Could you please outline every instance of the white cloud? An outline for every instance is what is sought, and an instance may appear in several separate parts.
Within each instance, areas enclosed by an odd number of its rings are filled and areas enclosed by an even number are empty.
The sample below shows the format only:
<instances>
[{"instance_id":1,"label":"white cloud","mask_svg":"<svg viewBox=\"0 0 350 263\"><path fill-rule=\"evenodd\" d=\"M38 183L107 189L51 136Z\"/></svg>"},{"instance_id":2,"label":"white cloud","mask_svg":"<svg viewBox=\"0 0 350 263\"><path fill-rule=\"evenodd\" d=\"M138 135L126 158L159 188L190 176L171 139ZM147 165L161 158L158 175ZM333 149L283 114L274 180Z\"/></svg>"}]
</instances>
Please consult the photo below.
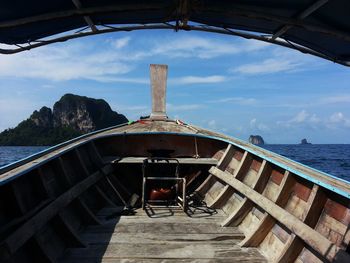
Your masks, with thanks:
<instances>
[{"instance_id":1,"label":"white cloud","mask_svg":"<svg viewBox=\"0 0 350 263\"><path fill-rule=\"evenodd\" d=\"M169 103L167 103L166 108L167 106L167 110L172 111L180 111L195 110L203 108L205 106L198 104L190 104L176 105Z\"/></svg>"},{"instance_id":2,"label":"white cloud","mask_svg":"<svg viewBox=\"0 0 350 263\"><path fill-rule=\"evenodd\" d=\"M252 105L257 104L257 100L254 98L235 97L227 97L229 98L224 98L215 100L207 101L210 103L226 103L231 102L240 105Z\"/></svg>"},{"instance_id":3,"label":"white cloud","mask_svg":"<svg viewBox=\"0 0 350 263\"><path fill-rule=\"evenodd\" d=\"M113 53L103 52L91 52L90 49L80 45L73 45L65 48L51 47L44 47L34 50L29 53L22 53L9 56L2 56L0 63L0 77L11 77L34 78L45 79L57 81L62 81L78 79L88 79L97 80L97 79L108 75L113 76L127 73L132 70L132 66L116 59Z\"/></svg>"},{"instance_id":4,"label":"white cloud","mask_svg":"<svg viewBox=\"0 0 350 263\"><path fill-rule=\"evenodd\" d=\"M268 47L274 46L272 44L262 41L251 39L244 39L242 42L242 46L244 46L244 50L247 51L251 52L252 51L259 51Z\"/></svg>"},{"instance_id":5,"label":"white cloud","mask_svg":"<svg viewBox=\"0 0 350 263\"><path fill-rule=\"evenodd\" d=\"M254 62L250 63L247 63L229 70L230 72L235 73L254 75L263 74L268 74L284 72L293 72L300 71L302 67L304 71L306 64L312 65L312 69L318 66L323 63L314 63L315 59L312 57L293 50L282 50L278 48L274 48L271 52L268 52L269 58Z\"/></svg>"},{"instance_id":6,"label":"white cloud","mask_svg":"<svg viewBox=\"0 0 350 263\"><path fill-rule=\"evenodd\" d=\"M253 118L249 123L249 125L251 129L252 130L262 132L266 132L270 130L270 128L266 125L262 123L259 123L256 118Z\"/></svg>"},{"instance_id":7,"label":"white cloud","mask_svg":"<svg viewBox=\"0 0 350 263\"><path fill-rule=\"evenodd\" d=\"M320 123L321 121L321 120L319 117L318 118L316 114L312 114L309 118L309 121L314 124Z\"/></svg>"},{"instance_id":8,"label":"white cloud","mask_svg":"<svg viewBox=\"0 0 350 263\"><path fill-rule=\"evenodd\" d=\"M350 119L346 118L342 112L336 112L330 116L327 125L328 123L328 127L332 128L343 127L350 128Z\"/></svg>"},{"instance_id":9,"label":"white cloud","mask_svg":"<svg viewBox=\"0 0 350 263\"><path fill-rule=\"evenodd\" d=\"M55 86L50 84L45 84L41 85L41 87L47 89L51 89L55 88Z\"/></svg>"},{"instance_id":10,"label":"white cloud","mask_svg":"<svg viewBox=\"0 0 350 263\"><path fill-rule=\"evenodd\" d=\"M301 123L305 121L310 115L309 113L308 113L304 110L303 110L300 112L294 117L290 120L289 119L289 123Z\"/></svg>"},{"instance_id":11,"label":"white cloud","mask_svg":"<svg viewBox=\"0 0 350 263\"><path fill-rule=\"evenodd\" d=\"M150 82L150 80L146 78L130 78L122 77L104 76L98 76L93 79L100 82L109 83L124 83L141 84L149 84Z\"/></svg>"},{"instance_id":12,"label":"white cloud","mask_svg":"<svg viewBox=\"0 0 350 263\"><path fill-rule=\"evenodd\" d=\"M220 83L228 80L225 76L213 75L211 76L186 76L175 78L169 78L167 82L168 85L176 85L197 84L203 84ZM98 76L94 78L95 80L108 83L110 82L123 83L144 84L149 84L150 80L147 78L137 78L115 77L111 76L107 75L109 76Z\"/></svg>"},{"instance_id":13,"label":"white cloud","mask_svg":"<svg viewBox=\"0 0 350 263\"><path fill-rule=\"evenodd\" d=\"M270 59L266 59L261 62L252 63L243 65L236 68L232 70L232 72L236 72L244 74L267 74L272 73L283 72L288 71L297 67L302 64L299 62L288 60L282 60L278 58L275 59L273 58Z\"/></svg>"},{"instance_id":14,"label":"white cloud","mask_svg":"<svg viewBox=\"0 0 350 263\"><path fill-rule=\"evenodd\" d=\"M256 120L257 122L256 118L253 118L250 122L250 127L253 128L256 126Z\"/></svg>"},{"instance_id":15,"label":"white cloud","mask_svg":"<svg viewBox=\"0 0 350 263\"><path fill-rule=\"evenodd\" d=\"M117 39L112 42L112 46L116 48L116 49L120 49L126 46L127 46L131 39L130 37L125 37Z\"/></svg>"},{"instance_id":16,"label":"white cloud","mask_svg":"<svg viewBox=\"0 0 350 263\"><path fill-rule=\"evenodd\" d=\"M215 39L207 37L191 36L176 36L176 37L157 39L156 41L143 43L145 46L149 45L153 46L147 52L141 51L134 52L130 55L131 59L143 59L147 57L158 56L164 56L174 58L188 58L211 59L216 57L256 51L266 48L270 44L257 41L251 41L243 40L234 42L220 39Z\"/></svg>"},{"instance_id":17,"label":"white cloud","mask_svg":"<svg viewBox=\"0 0 350 263\"><path fill-rule=\"evenodd\" d=\"M179 85L190 84L203 84L218 83L227 81L227 78L223 76L217 75L214 75L210 76L187 76L176 78L169 79L168 83L171 84Z\"/></svg>"},{"instance_id":18,"label":"white cloud","mask_svg":"<svg viewBox=\"0 0 350 263\"><path fill-rule=\"evenodd\" d=\"M226 54L235 54L239 52L239 48L234 45L227 42L212 39L193 36L187 37L184 37L168 39L167 44L162 43L155 46L153 53L165 55L171 57L181 57L185 58L192 57L197 57L203 59L207 59L219 56Z\"/></svg>"},{"instance_id":19,"label":"white cloud","mask_svg":"<svg viewBox=\"0 0 350 263\"><path fill-rule=\"evenodd\" d=\"M299 127L303 128L322 129L327 129L350 128L350 119L345 116L342 112L336 112L327 117L320 118L315 114L311 114L303 110L290 119L286 121L278 121L277 124L283 127L290 128L294 128Z\"/></svg>"},{"instance_id":20,"label":"white cloud","mask_svg":"<svg viewBox=\"0 0 350 263\"><path fill-rule=\"evenodd\" d=\"M343 95L333 96L332 96L324 98L323 97L320 101L321 104L329 104L346 103L350 103L350 95L346 94Z\"/></svg>"},{"instance_id":21,"label":"white cloud","mask_svg":"<svg viewBox=\"0 0 350 263\"><path fill-rule=\"evenodd\" d=\"M277 121L277 125L287 128L304 127L308 127L314 129L318 128L323 125L321 119L315 114L311 114L306 111L307 110L303 110L299 112L295 115L295 116L289 119L290 120Z\"/></svg>"},{"instance_id":22,"label":"white cloud","mask_svg":"<svg viewBox=\"0 0 350 263\"><path fill-rule=\"evenodd\" d=\"M256 41L249 41L245 40L237 41L229 41L224 39L194 36L185 36L178 36L163 38L159 37L148 39L145 38L136 40L131 43L131 37L124 37L117 39L108 40L102 45L97 48L93 41L91 45L81 42L70 42L69 44L61 43L51 46L42 47L31 51L9 56L3 56L0 61L0 77L30 78L57 81L64 81L86 79L102 82L120 82L140 84L150 83L148 79L138 78L131 78L122 76L135 69L140 60L144 60L156 56L188 58L210 59L216 57L248 52L254 52L265 48L267 44ZM168 80L177 84L194 84L219 83L229 80L223 75L192 76L191 75Z\"/></svg>"}]
</instances>

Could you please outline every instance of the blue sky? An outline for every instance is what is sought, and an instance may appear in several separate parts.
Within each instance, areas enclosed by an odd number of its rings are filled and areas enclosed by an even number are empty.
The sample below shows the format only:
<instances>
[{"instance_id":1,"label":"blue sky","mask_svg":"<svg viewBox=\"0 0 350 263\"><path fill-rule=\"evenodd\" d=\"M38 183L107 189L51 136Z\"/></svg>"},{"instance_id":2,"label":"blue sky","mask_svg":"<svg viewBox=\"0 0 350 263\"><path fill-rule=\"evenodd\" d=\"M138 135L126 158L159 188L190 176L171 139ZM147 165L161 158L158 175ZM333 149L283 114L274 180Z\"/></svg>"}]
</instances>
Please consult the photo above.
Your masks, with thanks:
<instances>
[{"instance_id":1,"label":"blue sky","mask_svg":"<svg viewBox=\"0 0 350 263\"><path fill-rule=\"evenodd\" d=\"M124 114L131 120L150 113L149 63L169 64L168 78L167 109L170 117L246 140L250 134L261 134L268 143L299 143L303 137L314 143L350 143L350 69L312 56L266 43L229 36L198 32L178 32L158 30L107 34L60 43L13 55L0 55L0 130L15 126L20 121L27 118L35 110L45 105L51 107L65 92L105 99L114 110Z\"/></svg>"}]
</instances>

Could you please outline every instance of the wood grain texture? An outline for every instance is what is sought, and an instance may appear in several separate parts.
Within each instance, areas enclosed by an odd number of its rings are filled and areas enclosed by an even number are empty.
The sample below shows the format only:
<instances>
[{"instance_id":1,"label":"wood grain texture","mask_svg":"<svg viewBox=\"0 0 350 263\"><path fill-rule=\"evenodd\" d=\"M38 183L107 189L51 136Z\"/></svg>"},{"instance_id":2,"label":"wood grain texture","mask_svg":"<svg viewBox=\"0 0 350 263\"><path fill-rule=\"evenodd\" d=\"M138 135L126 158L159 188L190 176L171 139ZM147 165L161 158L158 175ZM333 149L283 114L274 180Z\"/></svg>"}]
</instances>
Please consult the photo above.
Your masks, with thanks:
<instances>
[{"instance_id":1,"label":"wood grain texture","mask_svg":"<svg viewBox=\"0 0 350 263\"><path fill-rule=\"evenodd\" d=\"M227 166L228 166L234 155L236 150L235 151L235 147L231 144L229 144L225 150L224 154L223 155L219 161L217 165L218 168L222 170L225 170Z\"/></svg>"},{"instance_id":2,"label":"wood grain texture","mask_svg":"<svg viewBox=\"0 0 350 263\"><path fill-rule=\"evenodd\" d=\"M314 185L310 193L307 201L307 205L301 219L304 223L313 228L314 228L320 216L326 201L326 196L322 189L318 185ZM288 240L285 245L284 249L281 252L276 262L282 263L286 261L288 262L293 262L297 259L305 245L304 241L294 234L291 234Z\"/></svg>"},{"instance_id":3,"label":"wood grain texture","mask_svg":"<svg viewBox=\"0 0 350 263\"><path fill-rule=\"evenodd\" d=\"M16 251L46 224L51 219L56 215L57 215L60 210L65 207L80 195L104 176L101 172L96 172L88 177L84 180L73 187L56 199L50 204L43 209L17 229L9 236L5 239L1 246L1 248L8 252L9 255L13 254ZM103 170L106 174L110 172L111 167L104 167Z\"/></svg>"},{"instance_id":4,"label":"wood grain texture","mask_svg":"<svg viewBox=\"0 0 350 263\"><path fill-rule=\"evenodd\" d=\"M220 224L223 226L227 226L231 225L233 226L237 226L243 221L246 216L251 210L253 207L253 203L251 202L246 198L244 198L239 207L232 212L225 220L225 221ZM258 192L261 192L265 187L268 180L268 175L271 171L270 167L267 163L265 160L259 168L259 171L257 175L256 181L253 184L252 188ZM246 154L242 159L241 166L245 171L242 172L248 173L247 172L244 167L244 166L248 167L252 162L252 157L248 158ZM237 174L241 174L241 171L238 171ZM240 177L242 178L242 174Z\"/></svg>"},{"instance_id":5,"label":"wood grain texture","mask_svg":"<svg viewBox=\"0 0 350 263\"><path fill-rule=\"evenodd\" d=\"M328 199L325 205L325 213L337 220L341 222L345 225L349 225L350 223L350 209L347 207L331 199Z\"/></svg>"},{"instance_id":6,"label":"wood grain texture","mask_svg":"<svg viewBox=\"0 0 350 263\"><path fill-rule=\"evenodd\" d=\"M259 245L264 240L271 230L277 221L265 211L260 221L253 230L250 230L246 237L241 243L242 246L251 246L255 247ZM273 201L278 205L284 205L291 190L291 186L293 185L294 180L289 172L285 172L283 179L280 184L279 189ZM262 169L262 174L270 175L272 167L267 162ZM259 194L264 188L263 185L261 185L257 182L255 191L256 189ZM266 184L269 178L269 177L262 176L261 178Z\"/></svg>"},{"instance_id":7,"label":"wood grain texture","mask_svg":"<svg viewBox=\"0 0 350 263\"><path fill-rule=\"evenodd\" d=\"M232 188L227 185L222 188L222 189L220 193L209 203L209 207L216 207L220 208L225 202L234 192ZM235 177L237 177L242 178L247 172L252 161L252 158L248 152L246 151L243 155L239 164L233 175ZM216 166L221 170L225 170L227 166L230 162L233 157L234 153L233 146L229 145L227 148L223 157L219 164ZM221 204L221 206L218 205Z\"/></svg>"},{"instance_id":8,"label":"wood grain texture","mask_svg":"<svg viewBox=\"0 0 350 263\"><path fill-rule=\"evenodd\" d=\"M168 66L166 65L161 65L151 64L150 67L151 91L152 89L152 112L150 118L153 119L165 119L167 118L166 113L166 90L167 74Z\"/></svg>"},{"instance_id":9,"label":"wood grain texture","mask_svg":"<svg viewBox=\"0 0 350 263\"><path fill-rule=\"evenodd\" d=\"M226 203L227 199L231 197L234 192L234 190L229 185L225 185L222 189L221 191L211 203L208 203L208 207L216 208L220 208Z\"/></svg>"},{"instance_id":10,"label":"wood grain texture","mask_svg":"<svg viewBox=\"0 0 350 263\"><path fill-rule=\"evenodd\" d=\"M257 204L266 211L273 217L284 225L292 232L300 237L300 238L324 257L331 261L334 259L339 250L337 246L319 233L299 220L289 213L271 201L260 194L256 192L238 180L234 178L230 177L228 173L221 171L213 166L210 170L210 172L222 180L229 184L248 198L252 201Z\"/></svg>"},{"instance_id":11,"label":"wood grain texture","mask_svg":"<svg viewBox=\"0 0 350 263\"><path fill-rule=\"evenodd\" d=\"M136 210L136 216L123 216L108 221L102 226L98 226L88 227L81 238L88 244L87 248L82 248L69 249L59 263L76 262L108 262L108 260L113 260L111 262L225 262L267 262L255 248L243 249L236 244L245 236L236 228L229 227L224 229L211 220L213 216L216 218L222 216L220 213L216 215L204 214L197 218L192 218L183 213L174 212L174 214L156 219L148 217L144 211ZM103 211L108 215L108 209ZM164 208L159 211L162 214Z\"/></svg>"}]
</instances>

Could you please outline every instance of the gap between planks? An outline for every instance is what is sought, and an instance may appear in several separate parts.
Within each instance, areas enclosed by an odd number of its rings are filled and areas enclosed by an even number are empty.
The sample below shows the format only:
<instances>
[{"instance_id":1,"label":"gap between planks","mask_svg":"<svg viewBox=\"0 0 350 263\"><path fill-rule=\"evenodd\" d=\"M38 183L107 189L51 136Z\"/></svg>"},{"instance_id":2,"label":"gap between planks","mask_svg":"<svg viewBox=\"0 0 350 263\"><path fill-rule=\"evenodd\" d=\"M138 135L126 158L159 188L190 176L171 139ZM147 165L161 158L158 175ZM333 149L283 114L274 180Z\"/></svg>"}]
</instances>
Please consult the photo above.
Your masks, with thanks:
<instances>
[{"instance_id":1,"label":"gap between planks","mask_svg":"<svg viewBox=\"0 0 350 263\"><path fill-rule=\"evenodd\" d=\"M136 210L136 216L123 216L112 219L99 226L92 226L88 227L81 237L83 241L90 245L86 248L76 248L67 250L65 257L60 262L141 262L176 262L220 262L224 263L229 262L266 262L265 258L260 254L256 248L241 248L238 244L244 237L243 233L234 227L222 227L218 224L222 219L222 214L218 214L213 217L191 218L183 213L174 213L174 215L156 219L150 218L141 210ZM101 209L101 214L107 215L110 211L112 214L115 209Z\"/></svg>"}]
</instances>

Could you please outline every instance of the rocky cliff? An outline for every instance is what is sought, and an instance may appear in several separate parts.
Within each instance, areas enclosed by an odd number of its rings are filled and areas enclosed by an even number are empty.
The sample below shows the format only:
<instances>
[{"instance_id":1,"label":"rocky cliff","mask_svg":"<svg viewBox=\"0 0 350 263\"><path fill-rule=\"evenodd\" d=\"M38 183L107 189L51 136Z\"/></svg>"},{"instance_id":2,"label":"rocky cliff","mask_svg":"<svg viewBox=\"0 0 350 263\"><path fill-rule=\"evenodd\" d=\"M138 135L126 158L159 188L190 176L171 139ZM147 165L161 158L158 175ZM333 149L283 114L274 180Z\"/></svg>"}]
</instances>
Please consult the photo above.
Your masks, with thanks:
<instances>
[{"instance_id":1,"label":"rocky cliff","mask_svg":"<svg viewBox=\"0 0 350 263\"><path fill-rule=\"evenodd\" d=\"M123 115L116 112L111 109L107 102L101 99L96 99L70 94L65 94L61 99L54 104L53 110L44 106L39 111L35 110L28 120L23 121L16 127L12 129L8 129L0 133L0 145L53 145L70 139L88 132L127 122L127 118Z\"/></svg>"},{"instance_id":2,"label":"rocky cliff","mask_svg":"<svg viewBox=\"0 0 350 263\"><path fill-rule=\"evenodd\" d=\"M265 142L264 142L263 138L259 135L250 135L249 140L250 143L257 145L264 145Z\"/></svg>"},{"instance_id":3,"label":"rocky cliff","mask_svg":"<svg viewBox=\"0 0 350 263\"><path fill-rule=\"evenodd\" d=\"M312 144L306 140L308 139L306 139L305 138L301 140L300 144L305 145Z\"/></svg>"}]
</instances>

